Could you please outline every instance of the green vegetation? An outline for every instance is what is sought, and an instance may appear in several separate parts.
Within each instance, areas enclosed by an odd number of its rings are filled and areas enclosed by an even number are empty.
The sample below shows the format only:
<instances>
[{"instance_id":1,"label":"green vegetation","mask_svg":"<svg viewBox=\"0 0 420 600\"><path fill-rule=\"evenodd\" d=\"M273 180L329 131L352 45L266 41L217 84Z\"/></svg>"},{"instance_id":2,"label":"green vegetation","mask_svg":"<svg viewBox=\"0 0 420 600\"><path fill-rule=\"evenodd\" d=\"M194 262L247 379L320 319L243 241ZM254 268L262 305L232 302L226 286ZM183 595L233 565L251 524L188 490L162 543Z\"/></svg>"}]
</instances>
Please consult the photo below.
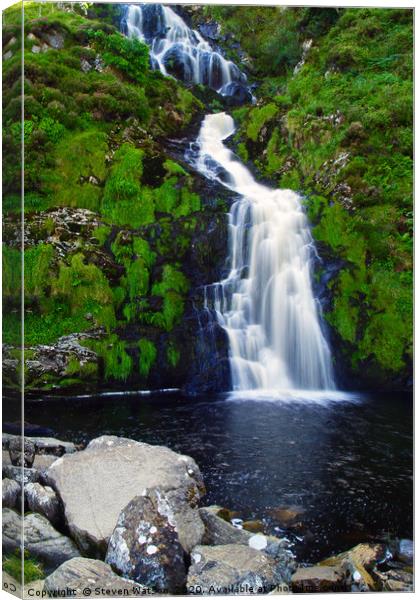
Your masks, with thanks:
<instances>
[{"instance_id":1,"label":"green vegetation","mask_svg":"<svg viewBox=\"0 0 420 600\"><path fill-rule=\"evenodd\" d=\"M357 372L363 367L363 374L377 379L391 373L409 372L412 352L412 71L412 12L408 10L362 9L283 9L274 17L294 35L298 41L313 38L313 43L299 72L292 77L279 67L268 71L260 89L261 98L257 107L234 113L241 129L237 135L238 151L243 158L252 158L262 174L275 180L279 186L305 193L308 216L314 225L313 233L324 256L330 260L341 259L345 265L329 283L332 299L331 309L325 316L341 340L342 349ZM226 26L236 20L236 31L255 26L247 11L264 9L232 9ZM259 24L259 35L269 38L272 26L263 20ZM257 61L257 70L262 67L266 45ZM258 52L258 45L248 49L252 57ZM274 67L277 49L270 49Z\"/></svg>"},{"instance_id":2,"label":"green vegetation","mask_svg":"<svg viewBox=\"0 0 420 600\"><path fill-rule=\"evenodd\" d=\"M213 214L219 218L227 209L225 201L198 196L199 186L185 167L167 156L161 140L180 134L204 106L189 89L149 68L147 46L122 36L117 29L120 7L113 5L76 6L66 11L54 3L25 2L25 36L25 82L20 82L21 5L6 10L3 25L4 46L13 54L3 61L4 214L6 221L3 252L4 342L18 346L20 338L21 257L19 251L20 165L18 160L22 133L25 141L25 217L31 231L25 250L25 345L51 344L64 335L103 328L101 339L85 341L100 356L100 366L71 359L62 385L90 379L130 381L137 376L147 380L157 363L157 348L165 367L181 370L179 332L197 265L191 266L192 255L205 270L219 259L206 240L206 226ZM261 176L302 193L321 257L340 266L329 283L330 305L324 316L331 326L335 345L356 373L383 382L409 374L411 359L413 201L412 197L412 10L300 8L206 5L192 16L193 20L214 18L221 23L227 55L238 63L234 41L245 51L251 81L258 80L257 104L231 110L237 126L234 149L244 161L253 161ZM94 226L82 226L71 212L84 208L94 212ZM64 231L50 209L66 208L70 230ZM313 40L297 73L293 73L307 40ZM225 110L220 100L213 96L206 110ZM49 35L57 36L58 49L48 44ZM191 89L204 99L207 91L199 86ZM22 93L25 101L24 123L20 124Z\"/></svg>"},{"instance_id":3,"label":"green vegetation","mask_svg":"<svg viewBox=\"0 0 420 600\"><path fill-rule=\"evenodd\" d=\"M157 351L155 345L150 341L146 339L140 339L139 342L139 372L143 377L147 377L153 364L155 363L157 355Z\"/></svg>"},{"instance_id":4,"label":"green vegetation","mask_svg":"<svg viewBox=\"0 0 420 600\"><path fill-rule=\"evenodd\" d=\"M27 584L33 581L44 579L45 575L42 566L34 559L30 557L27 551L25 551L25 555L23 563L24 568L23 577L22 574L22 560L19 550L15 554L3 557L3 570L17 581Z\"/></svg>"}]
</instances>

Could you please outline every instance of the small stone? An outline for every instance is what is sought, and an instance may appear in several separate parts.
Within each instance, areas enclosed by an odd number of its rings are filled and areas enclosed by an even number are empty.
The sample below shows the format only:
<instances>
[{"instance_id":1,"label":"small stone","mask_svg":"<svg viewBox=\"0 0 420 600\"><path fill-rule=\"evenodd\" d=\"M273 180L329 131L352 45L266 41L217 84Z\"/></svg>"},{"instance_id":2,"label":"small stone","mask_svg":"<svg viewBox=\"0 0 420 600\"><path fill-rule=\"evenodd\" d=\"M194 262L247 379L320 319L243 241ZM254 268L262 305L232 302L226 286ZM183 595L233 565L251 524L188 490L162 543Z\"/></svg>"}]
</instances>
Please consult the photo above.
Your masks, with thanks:
<instances>
[{"instance_id":1,"label":"small stone","mask_svg":"<svg viewBox=\"0 0 420 600\"><path fill-rule=\"evenodd\" d=\"M11 57L12 59L13 54L12 50L8 50L8 51L4 53L3 58L4 61L9 60Z\"/></svg>"},{"instance_id":2,"label":"small stone","mask_svg":"<svg viewBox=\"0 0 420 600\"><path fill-rule=\"evenodd\" d=\"M27 35L27 39L31 41L38 41L36 36L31 32Z\"/></svg>"},{"instance_id":3,"label":"small stone","mask_svg":"<svg viewBox=\"0 0 420 600\"><path fill-rule=\"evenodd\" d=\"M33 53L37 54L41 52L41 47L36 45L33 45L31 49L32 53Z\"/></svg>"},{"instance_id":4,"label":"small stone","mask_svg":"<svg viewBox=\"0 0 420 600\"><path fill-rule=\"evenodd\" d=\"M315 566L313 567L300 568L292 575L291 582L293 592L300 593L337 592L345 590L345 576L344 572L337 568L331 567L325 567Z\"/></svg>"}]
</instances>

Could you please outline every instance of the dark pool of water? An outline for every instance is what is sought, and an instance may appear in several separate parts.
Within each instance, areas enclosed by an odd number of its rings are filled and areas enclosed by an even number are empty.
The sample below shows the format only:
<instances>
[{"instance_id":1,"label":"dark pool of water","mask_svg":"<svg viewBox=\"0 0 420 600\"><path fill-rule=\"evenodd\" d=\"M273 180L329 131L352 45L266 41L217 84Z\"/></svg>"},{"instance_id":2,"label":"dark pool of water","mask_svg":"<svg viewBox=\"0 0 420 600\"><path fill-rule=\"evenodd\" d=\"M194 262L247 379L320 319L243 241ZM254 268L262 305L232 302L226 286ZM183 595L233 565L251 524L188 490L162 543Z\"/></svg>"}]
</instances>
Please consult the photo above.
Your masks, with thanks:
<instances>
[{"instance_id":1,"label":"dark pool of water","mask_svg":"<svg viewBox=\"0 0 420 600\"><path fill-rule=\"evenodd\" d=\"M205 504L215 503L237 510L244 519L263 519L268 531L289 537L299 558L311 561L352 546L359 542L397 536L412 537L412 407L410 398L398 396L367 397L359 402L312 403L303 401L281 402L230 400L223 396L188 398L173 394L159 397L119 396L85 399L60 399L26 404L25 421L52 428L58 437L77 442L85 442L102 434L115 434L154 444L161 444L194 457L203 473L208 491ZM279 520L275 508L297 506L304 511L291 529ZM4 419L11 421L17 412L12 402L5 400Z\"/></svg>"}]
</instances>

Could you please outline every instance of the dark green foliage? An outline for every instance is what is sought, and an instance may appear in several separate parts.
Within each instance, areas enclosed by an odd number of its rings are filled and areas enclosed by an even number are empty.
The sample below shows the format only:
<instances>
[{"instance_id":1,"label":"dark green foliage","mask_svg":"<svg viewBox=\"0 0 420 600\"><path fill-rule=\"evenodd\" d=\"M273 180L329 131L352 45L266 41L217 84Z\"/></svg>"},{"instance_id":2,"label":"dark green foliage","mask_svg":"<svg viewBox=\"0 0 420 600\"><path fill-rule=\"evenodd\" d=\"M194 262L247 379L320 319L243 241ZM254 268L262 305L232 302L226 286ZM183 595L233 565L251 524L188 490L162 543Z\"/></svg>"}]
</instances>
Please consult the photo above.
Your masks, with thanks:
<instances>
[{"instance_id":1,"label":"dark green foliage","mask_svg":"<svg viewBox=\"0 0 420 600\"><path fill-rule=\"evenodd\" d=\"M153 364L155 363L157 355L157 351L155 345L150 341L143 338L139 340L139 372L143 377L147 377Z\"/></svg>"}]
</instances>

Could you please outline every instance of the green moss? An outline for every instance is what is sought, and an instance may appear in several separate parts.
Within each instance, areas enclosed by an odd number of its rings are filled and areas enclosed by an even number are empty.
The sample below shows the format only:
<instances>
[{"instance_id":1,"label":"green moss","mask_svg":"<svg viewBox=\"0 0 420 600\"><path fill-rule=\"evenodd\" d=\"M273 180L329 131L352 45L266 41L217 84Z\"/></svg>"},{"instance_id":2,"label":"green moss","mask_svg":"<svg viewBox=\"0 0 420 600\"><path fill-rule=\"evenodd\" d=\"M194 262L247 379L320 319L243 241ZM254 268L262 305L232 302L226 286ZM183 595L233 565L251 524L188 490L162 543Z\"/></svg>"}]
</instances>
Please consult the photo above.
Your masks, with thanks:
<instances>
[{"instance_id":1,"label":"green moss","mask_svg":"<svg viewBox=\"0 0 420 600\"><path fill-rule=\"evenodd\" d=\"M71 314L75 316L85 312L93 313L98 323L104 326L108 330L115 326L116 322L113 306L113 296L112 291L106 278L99 268L92 264L85 264L83 254L77 254L72 257L70 265L61 264L58 277L52 284L52 297L60 301L64 301L70 308Z\"/></svg>"},{"instance_id":2,"label":"green moss","mask_svg":"<svg viewBox=\"0 0 420 600\"><path fill-rule=\"evenodd\" d=\"M154 211L153 194L146 188L142 188L141 181L143 170L142 162L144 154L142 150L134 148L131 144L125 142L114 155L114 162L105 186L103 202L101 210L102 214L113 223L119 225L128 225L134 228L151 223L154 219Z\"/></svg>"},{"instance_id":3,"label":"green moss","mask_svg":"<svg viewBox=\"0 0 420 600\"><path fill-rule=\"evenodd\" d=\"M58 144L54 153L55 161L55 168L46 172L42 175L43 183L43 189L47 195L53 195L55 205L85 208L96 211L99 209L102 192L102 188L90 181L92 177L99 182L105 180L105 156L107 149L106 135L97 129L93 129L79 134L68 136Z\"/></svg>"},{"instance_id":4,"label":"green moss","mask_svg":"<svg viewBox=\"0 0 420 600\"><path fill-rule=\"evenodd\" d=\"M17 303L20 297L22 269L22 260L21 253L18 249L12 248L3 244L2 249L2 279L3 293L4 297L14 298Z\"/></svg>"},{"instance_id":5,"label":"green moss","mask_svg":"<svg viewBox=\"0 0 420 600\"><path fill-rule=\"evenodd\" d=\"M149 243L144 239L133 235L133 253L143 260L145 265L150 269L154 264L156 260L156 253L151 250Z\"/></svg>"},{"instance_id":6,"label":"green moss","mask_svg":"<svg viewBox=\"0 0 420 600\"><path fill-rule=\"evenodd\" d=\"M45 295L45 291L50 284L50 271L55 249L50 245L41 243L34 247L25 250L24 257L24 273L25 297L29 299L34 296L39 298Z\"/></svg>"},{"instance_id":7,"label":"green moss","mask_svg":"<svg viewBox=\"0 0 420 600\"><path fill-rule=\"evenodd\" d=\"M164 296L167 292L172 291L182 293L186 293L189 289L189 283L184 274L172 265L166 264L163 269L161 282L153 284L152 293L156 295Z\"/></svg>"},{"instance_id":8,"label":"green moss","mask_svg":"<svg viewBox=\"0 0 420 600\"><path fill-rule=\"evenodd\" d=\"M163 165L165 169L169 175L187 175L186 171L178 164L175 162L169 159L167 159L164 163Z\"/></svg>"},{"instance_id":9,"label":"green moss","mask_svg":"<svg viewBox=\"0 0 420 600\"><path fill-rule=\"evenodd\" d=\"M104 246L106 242L109 237L111 231L111 227L104 225L101 225L94 229L92 236L96 239L97 239L100 245Z\"/></svg>"},{"instance_id":10,"label":"green moss","mask_svg":"<svg viewBox=\"0 0 420 600\"><path fill-rule=\"evenodd\" d=\"M264 106L260 108L256 108L252 109L249 113L249 118L246 133L251 140L255 142L257 141L258 135L264 125L270 120L277 114L278 110L277 106L273 103Z\"/></svg>"},{"instance_id":11,"label":"green moss","mask_svg":"<svg viewBox=\"0 0 420 600\"><path fill-rule=\"evenodd\" d=\"M144 338L140 339L138 344L139 348L139 372L143 377L147 377L153 364L155 363L157 355L157 351L155 345L150 341Z\"/></svg>"}]
</instances>

